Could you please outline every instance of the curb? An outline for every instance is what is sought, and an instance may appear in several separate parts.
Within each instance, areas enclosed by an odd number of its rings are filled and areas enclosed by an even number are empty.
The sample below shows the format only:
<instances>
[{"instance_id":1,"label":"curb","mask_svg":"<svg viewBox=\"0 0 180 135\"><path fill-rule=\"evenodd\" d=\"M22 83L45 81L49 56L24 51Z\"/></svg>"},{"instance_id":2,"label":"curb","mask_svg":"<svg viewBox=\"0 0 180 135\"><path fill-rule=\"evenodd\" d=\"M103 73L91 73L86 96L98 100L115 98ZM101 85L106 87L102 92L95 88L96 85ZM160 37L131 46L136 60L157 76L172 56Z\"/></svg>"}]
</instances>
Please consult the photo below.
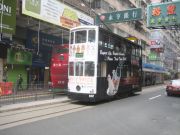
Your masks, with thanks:
<instances>
[{"instance_id":1,"label":"curb","mask_svg":"<svg viewBox=\"0 0 180 135\"><path fill-rule=\"evenodd\" d=\"M158 84L156 85L144 86L143 85L142 90L147 90L145 89L153 88L161 86L165 86L165 84Z\"/></svg>"},{"instance_id":2,"label":"curb","mask_svg":"<svg viewBox=\"0 0 180 135\"><path fill-rule=\"evenodd\" d=\"M38 107L48 105L62 103L70 102L71 100L66 97L62 97L64 98L53 99L49 100L35 101L30 102L26 103L15 104L2 106L0 108L0 113L14 111L22 109L24 109Z\"/></svg>"}]
</instances>

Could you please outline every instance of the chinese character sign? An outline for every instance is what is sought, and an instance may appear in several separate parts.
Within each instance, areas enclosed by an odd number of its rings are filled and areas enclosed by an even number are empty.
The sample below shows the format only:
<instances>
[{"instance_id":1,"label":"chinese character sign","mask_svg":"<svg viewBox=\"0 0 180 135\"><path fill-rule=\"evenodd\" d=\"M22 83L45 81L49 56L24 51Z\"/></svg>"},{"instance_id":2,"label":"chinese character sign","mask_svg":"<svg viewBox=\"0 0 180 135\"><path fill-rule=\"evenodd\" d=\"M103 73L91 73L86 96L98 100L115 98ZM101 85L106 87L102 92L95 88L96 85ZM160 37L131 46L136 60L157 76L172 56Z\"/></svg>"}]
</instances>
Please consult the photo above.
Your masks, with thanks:
<instances>
[{"instance_id":1,"label":"chinese character sign","mask_svg":"<svg viewBox=\"0 0 180 135\"><path fill-rule=\"evenodd\" d=\"M132 8L134 9L120 11L108 13L106 13L96 16L96 24L99 24L103 22L106 23L114 23L123 22L135 20L139 20L142 19L142 9L140 8Z\"/></svg>"},{"instance_id":2,"label":"chinese character sign","mask_svg":"<svg viewBox=\"0 0 180 135\"><path fill-rule=\"evenodd\" d=\"M148 5L147 10L147 27L153 27L153 28L166 26L170 26L179 25L180 23L180 1L176 1L178 2L172 2L164 3L153 5Z\"/></svg>"},{"instance_id":3,"label":"chinese character sign","mask_svg":"<svg viewBox=\"0 0 180 135\"><path fill-rule=\"evenodd\" d=\"M148 56L149 60L156 60L157 59L157 55L154 53L150 53Z\"/></svg>"}]
</instances>

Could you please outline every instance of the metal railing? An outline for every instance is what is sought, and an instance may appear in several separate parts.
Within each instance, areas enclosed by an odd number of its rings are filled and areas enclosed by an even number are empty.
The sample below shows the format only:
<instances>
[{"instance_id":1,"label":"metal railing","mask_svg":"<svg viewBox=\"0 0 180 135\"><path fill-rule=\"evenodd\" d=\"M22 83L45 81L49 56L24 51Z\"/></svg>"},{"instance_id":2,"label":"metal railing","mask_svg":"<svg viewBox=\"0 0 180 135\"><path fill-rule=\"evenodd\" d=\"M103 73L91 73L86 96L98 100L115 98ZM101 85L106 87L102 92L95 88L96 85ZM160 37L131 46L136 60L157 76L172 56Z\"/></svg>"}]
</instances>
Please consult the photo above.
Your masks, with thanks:
<instances>
[{"instance_id":1,"label":"metal railing","mask_svg":"<svg viewBox=\"0 0 180 135\"><path fill-rule=\"evenodd\" d=\"M2 84L1 83L0 90L0 106L5 105L19 103L29 102L33 101L40 100L52 99L66 94L66 90L62 90L56 91L47 84L42 83L34 84L23 84L20 86L17 84L13 84L13 86L8 85L7 86L6 83Z\"/></svg>"}]
</instances>

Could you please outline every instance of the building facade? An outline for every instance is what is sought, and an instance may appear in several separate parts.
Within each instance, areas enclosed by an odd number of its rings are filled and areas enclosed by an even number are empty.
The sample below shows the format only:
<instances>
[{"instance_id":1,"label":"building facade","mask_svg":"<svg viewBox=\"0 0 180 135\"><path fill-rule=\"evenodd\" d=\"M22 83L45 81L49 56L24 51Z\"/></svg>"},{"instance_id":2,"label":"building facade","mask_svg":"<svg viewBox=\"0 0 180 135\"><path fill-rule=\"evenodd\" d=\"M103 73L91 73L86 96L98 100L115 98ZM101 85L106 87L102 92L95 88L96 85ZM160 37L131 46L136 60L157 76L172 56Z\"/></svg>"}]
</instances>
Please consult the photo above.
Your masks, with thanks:
<instances>
[{"instance_id":1,"label":"building facade","mask_svg":"<svg viewBox=\"0 0 180 135\"><path fill-rule=\"evenodd\" d=\"M178 63L177 56L178 58L179 40L179 36L177 40L173 38L178 36L177 31L173 31L167 30L165 31L161 30L160 33L161 37L159 38L159 42L163 45L163 49L161 51L152 49L150 47L152 40L154 40L151 36L154 31L146 28L146 16L147 14L146 9L147 5L152 2L149 0L115 0L111 1L107 0L53 0L49 1L45 0L44 1L40 0L36 1L38 3L32 3L35 1L29 0L17 0L15 8L16 8L15 12L16 18L15 33L10 33L2 32L1 36L0 47L0 81L3 81L3 78L7 77L7 81L11 81L15 83L17 78L18 74L22 74L24 79L24 83L30 84L34 74L37 74L39 83L46 84L50 81L49 72L49 68L52 46L67 43L69 42L69 28L74 26L85 25L95 25L95 20L96 16L105 13L125 10L133 8L142 8L143 19L139 20L120 23L108 24L102 27L111 29L115 33L123 37L128 38L134 42L138 43L142 46L143 50L143 63L150 63L173 70L178 71ZM46 8L42 6L42 2L48 5ZM11 59L12 56L17 56L17 59ZM40 7L43 12L43 14L40 13ZM27 62L28 58L33 60ZM17 51L19 55L15 55ZM10 2L12 0L6 0ZM70 18L69 20L66 18Z\"/></svg>"}]
</instances>

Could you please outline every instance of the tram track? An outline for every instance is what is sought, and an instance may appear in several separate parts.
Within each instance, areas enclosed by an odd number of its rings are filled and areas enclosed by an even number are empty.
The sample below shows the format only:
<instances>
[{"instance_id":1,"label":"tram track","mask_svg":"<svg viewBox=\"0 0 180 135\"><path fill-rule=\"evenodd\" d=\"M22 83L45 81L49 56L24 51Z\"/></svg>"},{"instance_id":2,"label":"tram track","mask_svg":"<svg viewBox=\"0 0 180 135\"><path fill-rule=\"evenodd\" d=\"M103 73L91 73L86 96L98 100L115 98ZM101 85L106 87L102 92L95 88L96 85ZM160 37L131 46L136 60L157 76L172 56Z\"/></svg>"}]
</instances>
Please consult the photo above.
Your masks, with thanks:
<instances>
[{"instance_id":1,"label":"tram track","mask_svg":"<svg viewBox=\"0 0 180 135\"><path fill-rule=\"evenodd\" d=\"M9 114L11 113L7 113L1 114L0 119L0 130L12 127L37 121L41 120L55 117L60 116L74 112L80 111L91 108L93 107L91 106L77 104L74 100L74 102L64 103L59 104L59 105L44 107L45 108L39 107L34 109L20 110L15 113Z\"/></svg>"},{"instance_id":2,"label":"tram track","mask_svg":"<svg viewBox=\"0 0 180 135\"><path fill-rule=\"evenodd\" d=\"M47 106L49 107L45 106L41 107L41 109L37 109L37 107L34 107L30 109L26 109L20 110L13 112L15 111L9 112L5 113L7 114L2 113L2 115L0 112L0 117L5 117L13 115L21 114L31 112L37 111L44 110L52 108L54 108L67 105L73 102L67 102L65 103L58 104L56 103L55 105L51 105L51 107Z\"/></svg>"}]
</instances>

